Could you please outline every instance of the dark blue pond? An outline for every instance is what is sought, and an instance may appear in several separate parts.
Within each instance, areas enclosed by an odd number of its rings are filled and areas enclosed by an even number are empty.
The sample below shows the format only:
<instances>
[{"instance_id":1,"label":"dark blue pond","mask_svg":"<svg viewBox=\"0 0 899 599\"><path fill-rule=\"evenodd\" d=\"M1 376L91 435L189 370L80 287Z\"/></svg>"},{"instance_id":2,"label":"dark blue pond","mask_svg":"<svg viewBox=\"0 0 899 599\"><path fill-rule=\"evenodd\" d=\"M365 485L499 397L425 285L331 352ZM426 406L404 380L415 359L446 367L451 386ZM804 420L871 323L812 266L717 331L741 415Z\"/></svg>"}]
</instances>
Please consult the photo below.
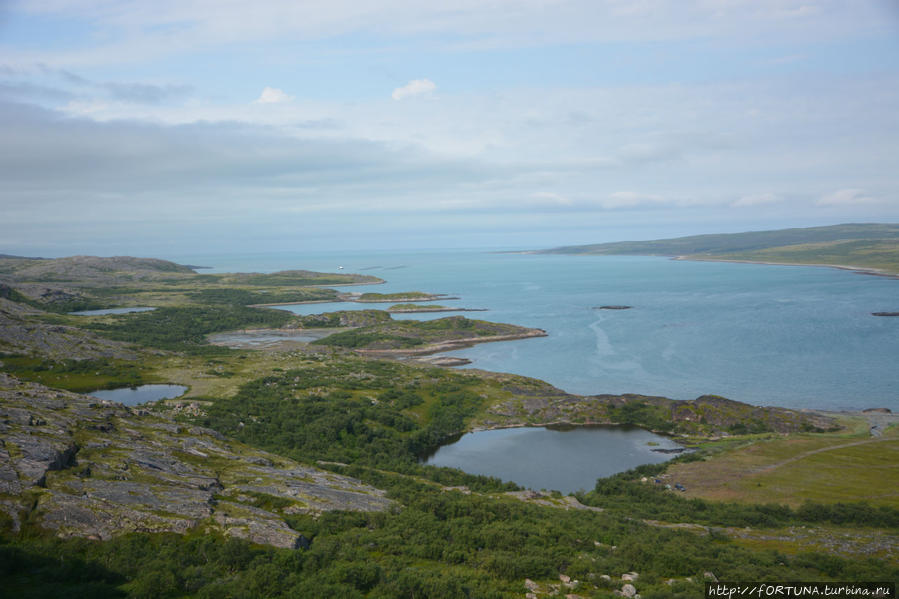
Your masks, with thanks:
<instances>
[{"instance_id":1,"label":"dark blue pond","mask_svg":"<svg viewBox=\"0 0 899 599\"><path fill-rule=\"evenodd\" d=\"M597 426L576 428L569 430L557 430L539 427L526 427L480 431L464 435L456 442L442 447L426 460L426 464L458 468L468 473L492 476L533 489L559 490L565 493L593 489L597 478L609 476L643 464L660 463L674 456L654 450L680 449L679 445L670 439L639 428Z\"/></svg>"}]
</instances>

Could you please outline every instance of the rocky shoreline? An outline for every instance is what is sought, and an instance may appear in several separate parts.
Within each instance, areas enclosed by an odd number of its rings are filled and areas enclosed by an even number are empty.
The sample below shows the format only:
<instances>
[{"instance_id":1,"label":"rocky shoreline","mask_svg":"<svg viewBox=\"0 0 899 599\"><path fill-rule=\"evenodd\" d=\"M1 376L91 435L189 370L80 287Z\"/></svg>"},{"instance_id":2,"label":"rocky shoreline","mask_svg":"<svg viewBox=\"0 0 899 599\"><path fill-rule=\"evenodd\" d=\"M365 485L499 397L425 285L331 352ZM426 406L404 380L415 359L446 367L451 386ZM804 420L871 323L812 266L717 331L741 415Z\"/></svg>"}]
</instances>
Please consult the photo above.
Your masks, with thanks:
<instances>
[{"instance_id":1,"label":"rocky shoreline","mask_svg":"<svg viewBox=\"0 0 899 599\"><path fill-rule=\"evenodd\" d=\"M541 329L529 329L525 332L516 334L478 337L456 339L429 344L420 347L396 349L356 349L352 351L364 356L383 357L420 356L461 349L482 343L517 340L548 336L547 332Z\"/></svg>"},{"instance_id":2,"label":"rocky shoreline","mask_svg":"<svg viewBox=\"0 0 899 599\"><path fill-rule=\"evenodd\" d=\"M461 308L439 307L430 308L426 307L422 307L418 309L396 309L388 308L386 311L392 314L399 313L427 313L450 312L482 312L489 311L488 309L468 308Z\"/></svg>"}]
</instances>

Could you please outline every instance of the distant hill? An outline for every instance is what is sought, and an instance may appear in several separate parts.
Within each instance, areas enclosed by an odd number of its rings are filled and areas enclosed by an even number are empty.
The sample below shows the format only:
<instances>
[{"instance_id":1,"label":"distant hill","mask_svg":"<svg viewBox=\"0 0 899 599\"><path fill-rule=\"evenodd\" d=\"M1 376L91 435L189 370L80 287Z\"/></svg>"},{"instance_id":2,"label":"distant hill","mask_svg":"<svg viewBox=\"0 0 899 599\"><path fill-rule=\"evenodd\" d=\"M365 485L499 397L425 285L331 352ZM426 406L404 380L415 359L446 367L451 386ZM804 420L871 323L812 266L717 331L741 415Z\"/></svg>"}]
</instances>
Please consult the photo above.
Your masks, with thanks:
<instances>
[{"instance_id":1,"label":"distant hill","mask_svg":"<svg viewBox=\"0 0 899 599\"><path fill-rule=\"evenodd\" d=\"M543 254L595 254L618 255L668 255L672 256L706 254L713 255L724 253L751 251L791 245L849 240L874 239L899 239L899 224L843 224L834 226L758 231L730 234L710 234L649 241L631 241L560 247L536 252Z\"/></svg>"},{"instance_id":2,"label":"distant hill","mask_svg":"<svg viewBox=\"0 0 899 599\"><path fill-rule=\"evenodd\" d=\"M14 255L0 253L0 259L6 259L29 260L43 260L46 258L36 257L29 257Z\"/></svg>"},{"instance_id":3,"label":"distant hill","mask_svg":"<svg viewBox=\"0 0 899 599\"><path fill-rule=\"evenodd\" d=\"M161 275L169 276L173 274L194 275L194 271L188 267L164 260L149 258L138 258L127 256L104 257L88 256L74 256L65 258L49 259L13 257L0 258L0 273L5 274L16 280L39 281L78 281L98 279L110 279L124 274L131 278L157 278Z\"/></svg>"},{"instance_id":4,"label":"distant hill","mask_svg":"<svg viewBox=\"0 0 899 599\"><path fill-rule=\"evenodd\" d=\"M726 260L791 264L816 264L871 269L899 275L899 224L843 224L833 226L745 232L733 234L714 234L646 241L630 241L562 247L534 252L542 254L619 255L646 255L675 256L687 259L710 260Z\"/></svg>"}]
</instances>

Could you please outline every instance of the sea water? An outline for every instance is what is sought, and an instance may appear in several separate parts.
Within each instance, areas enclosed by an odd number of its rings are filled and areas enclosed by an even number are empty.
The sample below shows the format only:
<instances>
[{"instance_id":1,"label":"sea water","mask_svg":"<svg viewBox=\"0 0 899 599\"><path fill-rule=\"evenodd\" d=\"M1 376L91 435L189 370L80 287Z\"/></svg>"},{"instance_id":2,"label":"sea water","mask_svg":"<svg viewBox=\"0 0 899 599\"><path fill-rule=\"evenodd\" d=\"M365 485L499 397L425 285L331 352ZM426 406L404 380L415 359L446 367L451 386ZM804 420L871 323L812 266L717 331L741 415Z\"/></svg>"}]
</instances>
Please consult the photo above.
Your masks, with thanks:
<instances>
[{"instance_id":1,"label":"sea water","mask_svg":"<svg viewBox=\"0 0 899 599\"><path fill-rule=\"evenodd\" d=\"M437 304L490 310L460 315L545 329L548 337L486 344L448 353L473 360L469 367L534 376L569 392L581 394L636 393L688 400L704 394L715 394L757 405L838 410L877 407L899 408L899 318L872 317L871 312L899 310L899 280L829 268L681 261L658 257L535 255L453 250L410 253L392 252L240 255L174 257L178 262L210 264L215 272L297 269L368 274L387 280L383 285L340 288L345 291L374 292L424 291L461 297ZM345 309L384 308L391 304L308 304L295 309L306 314ZM400 318L439 318L453 313L395 315ZM629 310L598 310L601 305L629 305Z\"/></svg>"}]
</instances>

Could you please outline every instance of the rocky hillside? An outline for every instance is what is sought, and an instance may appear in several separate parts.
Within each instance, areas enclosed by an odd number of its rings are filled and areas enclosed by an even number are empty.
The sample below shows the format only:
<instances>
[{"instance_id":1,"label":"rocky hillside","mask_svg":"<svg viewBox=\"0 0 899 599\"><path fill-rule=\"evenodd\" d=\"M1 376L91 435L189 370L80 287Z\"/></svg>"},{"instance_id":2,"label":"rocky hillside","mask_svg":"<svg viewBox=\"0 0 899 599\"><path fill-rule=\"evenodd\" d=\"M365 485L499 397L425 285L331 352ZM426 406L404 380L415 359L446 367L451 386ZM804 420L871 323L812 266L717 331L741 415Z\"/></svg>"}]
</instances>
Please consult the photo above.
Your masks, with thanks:
<instances>
[{"instance_id":1,"label":"rocky hillside","mask_svg":"<svg viewBox=\"0 0 899 599\"><path fill-rule=\"evenodd\" d=\"M0 516L10 519L15 529L25 518L61 535L105 539L128 532L214 530L257 543L283 547L298 547L305 540L284 522L283 515L338 510L378 511L391 506L381 491L350 478L322 471L230 441L214 431L175 422L139 410L77 394L58 391L0 374Z\"/></svg>"},{"instance_id":2,"label":"rocky hillside","mask_svg":"<svg viewBox=\"0 0 899 599\"><path fill-rule=\"evenodd\" d=\"M83 256L73 256L57 259L0 259L0 274L17 281L52 282L76 282L81 284L100 279L106 284L112 281L125 282L137 280L148 280L195 274L190 267L159 259L123 256L111 257Z\"/></svg>"},{"instance_id":3,"label":"rocky hillside","mask_svg":"<svg viewBox=\"0 0 899 599\"><path fill-rule=\"evenodd\" d=\"M41 356L52 359L77 359L112 358L135 359L139 352L125 343L109 340L77 327L45 322L31 317L42 313L38 310L21 303L11 301L0 297L0 352L12 354L25 354Z\"/></svg>"},{"instance_id":4,"label":"rocky hillside","mask_svg":"<svg viewBox=\"0 0 899 599\"><path fill-rule=\"evenodd\" d=\"M725 434L739 434L769 432L781 433L830 430L838 425L834 419L818 413L799 411L776 407L759 407L721 397L709 395L687 401L673 400L665 397L630 394L582 396L567 393L542 381L511 375L502 375L478 371L483 377L498 379L502 382L504 391L510 394L508 398L493 404L473 428L485 428L547 424L575 425L596 424L619 424L634 425L664 433L702 437L710 437Z\"/></svg>"}]
</instances>

